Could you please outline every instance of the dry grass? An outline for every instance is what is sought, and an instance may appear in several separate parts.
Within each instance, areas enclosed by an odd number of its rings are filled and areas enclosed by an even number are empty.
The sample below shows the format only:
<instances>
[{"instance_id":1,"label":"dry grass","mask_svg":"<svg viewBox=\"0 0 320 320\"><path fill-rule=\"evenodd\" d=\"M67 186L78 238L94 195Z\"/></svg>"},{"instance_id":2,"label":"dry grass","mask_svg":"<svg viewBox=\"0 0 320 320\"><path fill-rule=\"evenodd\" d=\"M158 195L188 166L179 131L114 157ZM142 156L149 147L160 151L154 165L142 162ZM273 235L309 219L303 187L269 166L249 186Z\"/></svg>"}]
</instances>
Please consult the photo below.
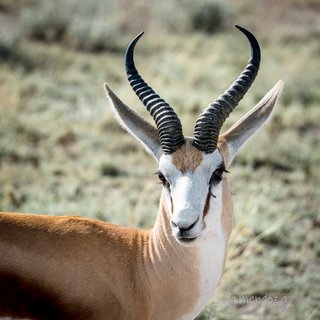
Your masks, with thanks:
<instances>
[{"instance_id":1,"label":"dry grass","mask_svg":"<svg viewBox=\"0 0 320 320\"><path fill-rule=\"evenodd\" d=\"M320 52L318 20L313 17L318 2L287 0L281 3L261 1L255 7L248 1L230 1L233 13L226 21L229 27L236 22L250 27L261 41L263 57L260 73L250 92L226 123L226 129L252 106L281 77L285 83L285 90L272 120L265 129L246 146L233 165L229 176L234 194L234 226L225 273L213 301L198 319L318 319L320 237L319 233L320 183L320 137L319 56ZM139 24L127 26L122 38L118 39L116 51L106 46L98 50L76 50L77 46L66 43L66 37L49 42L27 36L17 28L0 41L0 210L57 214L77 214L129 225L144 227L151 227L157 210L160 187L153 174L157 168L152 159L116 123L105 99L102 85L105 81L130 105L141 114L148 115L129 88L123 70L123 48ZM149 17L141 20L148 31L137 48L136 61L143 75L175 108L181 117L186 133L191 134L197 116L205 106L231 83L243 67L248 57L248 46L244 38L233 28L211 35L200 33L183 32L183 27L171 35L158 19L152 24ZM31 10L24 7L6 4L7 11L0 13L2 25L24 21L19 10ZM244 303L233 300L238 296L259 297L287 297L286 303ZM118 25L120 18L114 16L107 25L109 30ZM294 18L298 9L301 14L297 33ZM91 43L92 39L89 34L80 41ZM126 11L120 10L118 14L126 18ZM7 56L1 55L1 48L6 48ZM64 9L69 8L69 1L64 1ZM139 18L140 10L135 8L135 15ZM83 21L89 28L88 20Z\"/></svg>"}]
</instances>

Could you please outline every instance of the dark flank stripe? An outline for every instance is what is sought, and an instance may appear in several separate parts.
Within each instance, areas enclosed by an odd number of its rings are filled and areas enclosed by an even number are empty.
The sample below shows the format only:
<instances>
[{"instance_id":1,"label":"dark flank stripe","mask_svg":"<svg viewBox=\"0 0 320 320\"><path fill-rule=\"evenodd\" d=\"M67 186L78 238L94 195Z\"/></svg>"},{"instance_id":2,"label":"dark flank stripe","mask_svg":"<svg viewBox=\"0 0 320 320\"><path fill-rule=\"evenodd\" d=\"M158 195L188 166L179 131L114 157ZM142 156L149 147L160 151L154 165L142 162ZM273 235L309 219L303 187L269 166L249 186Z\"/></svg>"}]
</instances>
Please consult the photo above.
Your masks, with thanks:
<instances>
[{"instance_id":1,"label":"dark flank stripe","mask_svg":"<svg viewBox=\"0 0 320 320\"><path fill-rule=\"evenodd\" d=\"M35 283L27 279L24 279L11 272L2 272L0 274L0 317L9 317L40 320L68 320L75 319L79 320L90 319L90 312L78 304L67 304L61 301L58 294L55 294L39 283Z\"/></svg>"}]
</instances>

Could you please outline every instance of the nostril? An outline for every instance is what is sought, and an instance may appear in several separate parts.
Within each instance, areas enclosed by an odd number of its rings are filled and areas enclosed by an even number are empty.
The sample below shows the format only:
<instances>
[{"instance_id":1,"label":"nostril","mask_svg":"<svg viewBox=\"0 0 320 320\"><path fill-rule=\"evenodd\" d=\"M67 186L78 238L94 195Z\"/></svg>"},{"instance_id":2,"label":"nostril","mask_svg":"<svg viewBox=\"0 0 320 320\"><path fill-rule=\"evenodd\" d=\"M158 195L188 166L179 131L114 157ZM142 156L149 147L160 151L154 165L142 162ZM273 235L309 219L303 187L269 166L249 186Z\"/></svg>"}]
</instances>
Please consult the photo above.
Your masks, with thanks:
<instances>
[{"instance_id":1,"label":"nostril","mask_svg":"<svg viewBox=\"0 0 320 320\"><path fill-rule=\"evenodd\" d=\"M179 231L182 233L190 230L195 226L199 219L199 216L196 221L187 227L183 226L183 228L181 225L181 227L177 224L172 221L171 222L173 226L178 227Z\"/></svg>"}]
</instances>

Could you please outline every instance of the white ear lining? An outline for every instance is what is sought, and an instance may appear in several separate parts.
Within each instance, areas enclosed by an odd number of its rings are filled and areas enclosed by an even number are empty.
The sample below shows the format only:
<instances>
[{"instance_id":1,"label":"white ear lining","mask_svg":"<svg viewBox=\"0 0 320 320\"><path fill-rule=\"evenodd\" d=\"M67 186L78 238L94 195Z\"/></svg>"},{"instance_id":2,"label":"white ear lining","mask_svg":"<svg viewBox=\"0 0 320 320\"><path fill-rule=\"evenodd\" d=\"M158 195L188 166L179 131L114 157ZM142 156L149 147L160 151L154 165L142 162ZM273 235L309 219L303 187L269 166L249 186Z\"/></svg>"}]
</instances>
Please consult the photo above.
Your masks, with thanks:
<instances>
[{"instance_id":1,"label":"white ear lining","mask_svg":"<svg viewBox=\"0 0 320 320\"><path fill-rule=\"evenodd\" d=\"M105 83L105 88L108 96L111 102L112 109L120 125L136 138L146 149L150 153L158 160L161 158L162 151L157 129L148 122L141 117L135 112L121 101Z\"/></svg>"},{"instance_id":2,"label":"white ear lining","mask_svg":"<svg viewBox=\"0 0 320 320\"><path fill-rule=\"evenodd\" d=\"M227 161L226 165L229 166L235 156L242 145L261 128L269 117L272 111L276 101L280 94L283 88L283 81L279 80L275 85L259 102L257 105L246 114L225 133L221 137L222 144L226 144L227 150Z\"/></svg>"}]
</instances>

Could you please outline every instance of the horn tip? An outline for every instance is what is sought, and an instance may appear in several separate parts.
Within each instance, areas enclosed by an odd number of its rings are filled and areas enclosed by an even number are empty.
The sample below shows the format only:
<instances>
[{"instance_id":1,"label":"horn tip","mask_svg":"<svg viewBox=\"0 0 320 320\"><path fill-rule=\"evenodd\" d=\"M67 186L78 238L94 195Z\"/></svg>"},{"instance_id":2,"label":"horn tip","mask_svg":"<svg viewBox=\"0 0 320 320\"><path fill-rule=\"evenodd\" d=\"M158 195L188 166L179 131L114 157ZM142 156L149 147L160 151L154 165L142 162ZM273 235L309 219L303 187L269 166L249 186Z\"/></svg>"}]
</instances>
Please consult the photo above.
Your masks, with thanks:
<instances>
[{"instance_id":1,"label":"horn tip","mask_svg":"<svg viewBox=\"0 0 320 320\"><path fill-rule=\"evenodd\" d=\"M236 24L235 27L238 29L243 29L241 26Z\"/></svg>"},{"instance_id":2,"label":"horn tip","mask_svg":"<svg viewBox=\"0 0 320 320\"><path fill-rule=\"evenodd\" d=\"M133 40L133 43L135 41L136 42L141 38L144 33L144 31L142 31L136 35Z\"/></svg>"},{"instance_id":3,"label":"horn tip","mask_svg":"<svg viewBox=\"0 0 320 320\"><path fill-rule=\"evenodd\" d=\"M243 27L239 25L235 25L235 27L243 33L245 34L249 34L247 33L251 34L248 30Z\"/></svg>"},{"instance_id":4,"label":"horn tip","mask_svg":"<svg viewBox=\"0 0 320 320\"><path fill-rule=\"evenodd\" d=\"M241 26L236 24L235 27L242 32L246 34L249 33L251 34L252 33L245 28Z\"/></svg>"},{"instance_id":5,"label":"horn tip","mask_svg":"<svg viewBox=\"0 0 320 320\"><path fill-rule=\"evenodd\" d=\"M251 62L253 62L258 68L260 64L261 56L260 47L258 42L254 35L251 32L244 28L238 25L235 25L235 27L239 30L246 36L250 43L251 47Z\"/></svg>"},{"instance_id":6,"label":"horn tip","mask_svg":"<svg viewBox=\"0 0 320 320\"><path fill-rule=\"evenodd\" d=\"M128 46L125 53L125 68L127 73L128 73L130 69L135 69L135 67L133 59L133 52L136 44L141 37L144 33L144 31L142 31L137 35L135 36Z\"/></svg>"}]
</instances>

